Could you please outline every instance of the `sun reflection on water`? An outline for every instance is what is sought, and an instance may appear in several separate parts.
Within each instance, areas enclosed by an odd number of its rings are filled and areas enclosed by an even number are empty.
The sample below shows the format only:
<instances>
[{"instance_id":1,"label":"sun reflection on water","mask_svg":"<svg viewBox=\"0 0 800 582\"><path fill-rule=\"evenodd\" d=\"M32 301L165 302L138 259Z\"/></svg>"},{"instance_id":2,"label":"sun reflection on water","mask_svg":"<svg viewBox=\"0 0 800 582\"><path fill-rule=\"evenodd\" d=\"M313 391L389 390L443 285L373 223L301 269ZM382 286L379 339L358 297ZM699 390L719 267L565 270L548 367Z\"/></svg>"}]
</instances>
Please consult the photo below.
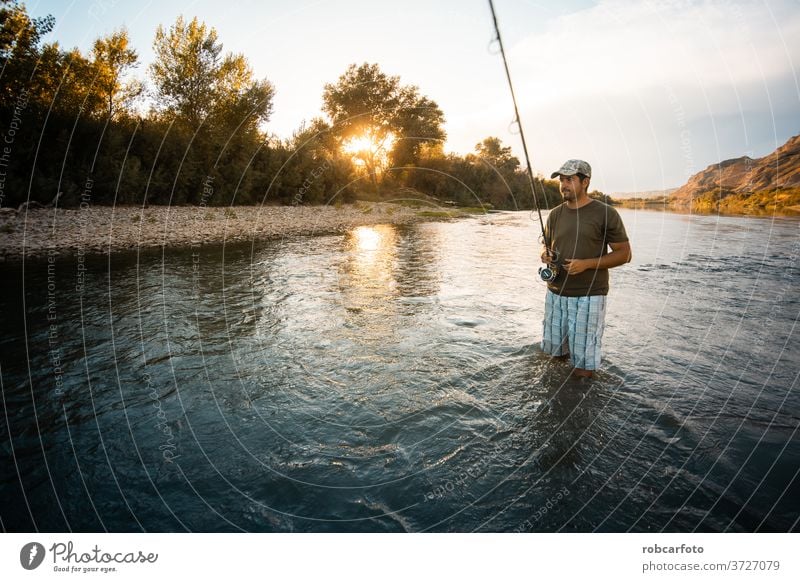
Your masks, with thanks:
<instances>
[{"instance_id":1,"label":"sun reflection on water","mask_svg":"<svg viewBox=\"0 0 800 582\"><path fill-rule=\"evenodd\" d=\"M387 225L357 227L350 231L346 239L347 259L339 273L339 290L343 306L350 315L356 314L360 317L365 317L369 314L383 319L391 309L397 288L396 271L398 236L395 226ZM381 324L370 316L370 327L380 328ZM367 323L362 320L362 325Z\"/></svg>"},{"instance_id":2,"label":"sun reflection on water","mask_svg":"<svg viewBox=\"0 0 800 582\"><path fill-rule=\"evenodd\" d=\"M363 227L358 227L353 231L353 235L357 249L364 252L371 251L375 251L379 249L384 238L384 236L379 229L385 230L386 227L381 227L361 226Z\"/></svg>"},{"instance_id":3,"label":"sun reflection on water","mask_svg":"<svg viewBox=\"0 0 800 582\"><path fill-rule=\"evenodd\" d=\"M349 259L346 270L349 283L361 288L381 288L386 289L394 285L394 262L396 257L397 235L395 227L387 225L357 227L350 232L347 242Z\"/></svg>"}]
</instances>

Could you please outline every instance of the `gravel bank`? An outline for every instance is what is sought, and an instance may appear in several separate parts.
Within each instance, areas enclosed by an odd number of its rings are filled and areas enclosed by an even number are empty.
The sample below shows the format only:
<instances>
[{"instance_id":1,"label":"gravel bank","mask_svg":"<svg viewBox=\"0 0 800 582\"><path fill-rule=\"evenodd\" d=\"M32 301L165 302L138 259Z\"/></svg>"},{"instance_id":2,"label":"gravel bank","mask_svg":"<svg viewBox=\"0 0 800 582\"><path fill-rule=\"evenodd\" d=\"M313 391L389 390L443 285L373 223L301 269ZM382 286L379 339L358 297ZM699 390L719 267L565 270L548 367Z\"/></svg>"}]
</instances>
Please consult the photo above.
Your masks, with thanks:
<instances>
[{"instance_id":1,"label":"gravel bank","mask_svg":"<svg viewBox=\"0 0 800 582\"><path fill-rule=\"evenodd\" d=\"M335 206L265 206L261 207L247 206L218 208L190 206L114 207L88 207L80 209L60 209L44 208L24 210L19 213L4 208L0 215L0 261L46 256L50 251L60 254L83 253L107 253L140 248L179 247L281 238L290 236L341 233L356 226L380 224L407 224L442 218L420 215L416 209L389 203L361 203L351 205Z\"/></svg>"}]
</instances>

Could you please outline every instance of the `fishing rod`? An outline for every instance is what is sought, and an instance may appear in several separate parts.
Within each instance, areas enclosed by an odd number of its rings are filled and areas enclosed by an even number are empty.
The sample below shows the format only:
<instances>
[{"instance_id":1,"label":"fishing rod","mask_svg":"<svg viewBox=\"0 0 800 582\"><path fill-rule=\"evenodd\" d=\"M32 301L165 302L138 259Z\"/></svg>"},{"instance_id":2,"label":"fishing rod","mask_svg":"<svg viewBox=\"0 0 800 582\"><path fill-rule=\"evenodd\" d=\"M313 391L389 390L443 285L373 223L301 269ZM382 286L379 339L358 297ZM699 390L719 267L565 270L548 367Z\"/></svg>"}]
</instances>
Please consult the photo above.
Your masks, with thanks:
<instances>
[{"instance_id":1,"label":"fishing rod","mask_svg":"<svg viewBox=\"0 0 800 582\"><path fill-rule=\"evenodd\" d=\"M515 118L514 122L518 128L525 158L528 177L534 204L537 212L545 248L548 253L555 258L555 253L552 249L545 229L540 206L537 198L531 163L520 117L516 98L508 64L501 36L494 6L493 0L489 0L489 4L491 12L496 35L494 40L498 43L500 54L502 58L514 108L514 112ZM540 267L539 272L542 279L546 281L551 281L555 279L558 273L556 264L550 264L546 267ZM542 187L542 195L544 199L544 191Z\"/></svg>"}]
</instances>

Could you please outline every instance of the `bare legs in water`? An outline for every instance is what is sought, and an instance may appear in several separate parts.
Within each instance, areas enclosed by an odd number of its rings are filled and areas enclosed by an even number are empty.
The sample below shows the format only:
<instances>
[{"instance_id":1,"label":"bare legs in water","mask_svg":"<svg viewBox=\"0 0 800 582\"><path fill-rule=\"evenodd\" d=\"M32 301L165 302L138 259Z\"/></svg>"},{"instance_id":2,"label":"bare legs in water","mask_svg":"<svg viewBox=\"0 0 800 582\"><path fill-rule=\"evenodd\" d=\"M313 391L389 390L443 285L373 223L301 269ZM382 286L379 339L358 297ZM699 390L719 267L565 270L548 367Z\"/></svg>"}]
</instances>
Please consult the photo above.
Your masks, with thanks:
<instances>
[{"instance_id":1,"label":"bare legs in water","mask_svg":"<svg viewBox=\"0 0 800 582\"><path fill-rule=\"evenodd\" d=\"M574 368L572 372L573 375L580 378L593 378L593 371L585 369L578 368ZM562 361L568 361L570 357L570 354L565 354L560 356L554 356L554 359Z\"/></svg>"}]
</instances>

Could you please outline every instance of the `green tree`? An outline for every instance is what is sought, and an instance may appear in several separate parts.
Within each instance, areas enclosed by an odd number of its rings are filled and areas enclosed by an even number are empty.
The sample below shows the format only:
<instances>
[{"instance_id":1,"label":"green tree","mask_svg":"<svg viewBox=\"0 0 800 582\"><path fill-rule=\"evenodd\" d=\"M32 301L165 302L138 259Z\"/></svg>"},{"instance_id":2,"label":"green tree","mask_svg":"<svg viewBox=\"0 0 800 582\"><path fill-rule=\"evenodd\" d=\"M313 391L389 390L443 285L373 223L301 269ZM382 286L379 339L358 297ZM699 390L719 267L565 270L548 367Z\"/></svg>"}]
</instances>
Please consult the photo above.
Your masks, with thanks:
<instances>
[{"instance_id":1,"label":"green tree","mask_svg":"<svg viewBox=\"0 0 800 582\"><path fill-rule=\"evenodd\" d=\"M402 89L401 93L400 106L396 113L396 121L401 139L396 140L392 153L392 162L394 166L411 166L416 164L419 160L421 153L425 148L442 144L445 140L446 134L443 128L444 120L444 114L435 102L427 97L419 94L418 88L414 86L409 86Z\"/></svg>"},{"instance_id":2,"label":"green tree","mask_svg":"<svg viewBox=\"0 0 800 582\"><path fill-rule=\"evenodd\" d=\"M504 148L501 141L498 137L488 137L475 146L475 152L478 157L502 173L514 172L518 170L520 166L519 159L512 155L510 146Z\"/></svg>"},{"instance_id":3,"label":"green tree","mask_svg":"<svg viewBox=\"0 0 800 582\"><path fill-rule=\"evenodd\" d=\"M29 88L30 79L35 70L41 51L40 45L42 37L51 31L56 21L51 15L41 18L31 19L24 4L8 0L0 0L0 106L10 105L18 98L22 90Z\"/></svg>"},{"instance_id":4,"label":"green tree","mask_svg":"<svg viewBox=\"0 0 800 582\"><path fill-rule=\"evenodd\" d=\"M342 153L331 127L325 120L316 117L308 125L304 124L293 136L289 143L292 153L292 159L286 167L300 176L301 184L292 200L292 204L311 204L352 201L354 194L349 185L355 178L352 159Z\"/></svg>"},{"instance_id":5,"label":"green tree","mask_svg":"<svg viewBox=\"0 0 800 582\"><path fill-rule=\"evenodd\" d=\"M520 163L518 159L512 155L510 147L504 147L500 139L492 136L475 145L475 154L468 154L465 160L471 164L470 182L483 201L487 201L497 208L516 208L521 195L530 198L530 189L525 187L528 182L520 179L524 176L519 170Z\"/></svg>"},{"instance_id":6,"label":"green tree","mask_svg":"<svg viewBox=\"0 0 800 582\"><path fill-rule=\"evenodd\" d=\"M254 80L252 72L244 56L233 54L222 55L223 47L214 28L210 28L196 18L188 23L181 16L167 32L162 25L158 27L154 43L155 61L149 69L155 86L157 108L168 116L187 123L194 130L205 122L225 122L251 129L268 120L271 113L274 88L267 80Z\"/></svg>"},{"instance_id":7,"label":"green tree","mask_svg":"<svg viewBox=\"0 0 800 582\"><path fill-rule=\"evenodd\" d=\"M252 188L251 171L253 157L262 146L263 139L258 126L267 121L271 113L274 88L267 80L256 80L244 56L224 53L216 31L194 18L188 23L180 16L168 31L159 25L154 42L156 61L149 67L155 91L155 116L176 140L186 145L182 153L174 159L164 159L162 176L173 172L170 200L175 203L196 201L201 195L203 181L210 176L215 183L213 203L230 203L238 198L248 199Z\"/></svg>"},{"instance_id":8,"label":"green tree","mask_svg":"<svg viewBox=\"0 0 800 582\"><path fill-rule=\"evenodd\" d=\"M124 79L127 72L138 64L138 55L129 45L128 32L123 28L95 41L93 48L93 62L98 74L97 85L97 91L104 104L104 113L109 118L113 118L123 111L128 109L136 98L142 93L143 87L142 83L135 79L126 82Z\"/></svg>"},{"instance_id":9,"label":"green tree","mask_svg":"<svg viewBox=\"0 0 800 582\"><path fill-rule=\"evenodd\" d=\"M442 125L444 121L443 114L434 101L420 94L416 86L401 86L399 77L389 76L382 72L377 64L364 63L360 67L352 63L336 83L325 85L323 96L323 108L330 120L340 144L358 142L362 144L356 153L377 190L379 173L388 165L403 166L415 163L419 159L420 148L426 144L444 140L445 134Z\"/></svg>"}]
</instances>

